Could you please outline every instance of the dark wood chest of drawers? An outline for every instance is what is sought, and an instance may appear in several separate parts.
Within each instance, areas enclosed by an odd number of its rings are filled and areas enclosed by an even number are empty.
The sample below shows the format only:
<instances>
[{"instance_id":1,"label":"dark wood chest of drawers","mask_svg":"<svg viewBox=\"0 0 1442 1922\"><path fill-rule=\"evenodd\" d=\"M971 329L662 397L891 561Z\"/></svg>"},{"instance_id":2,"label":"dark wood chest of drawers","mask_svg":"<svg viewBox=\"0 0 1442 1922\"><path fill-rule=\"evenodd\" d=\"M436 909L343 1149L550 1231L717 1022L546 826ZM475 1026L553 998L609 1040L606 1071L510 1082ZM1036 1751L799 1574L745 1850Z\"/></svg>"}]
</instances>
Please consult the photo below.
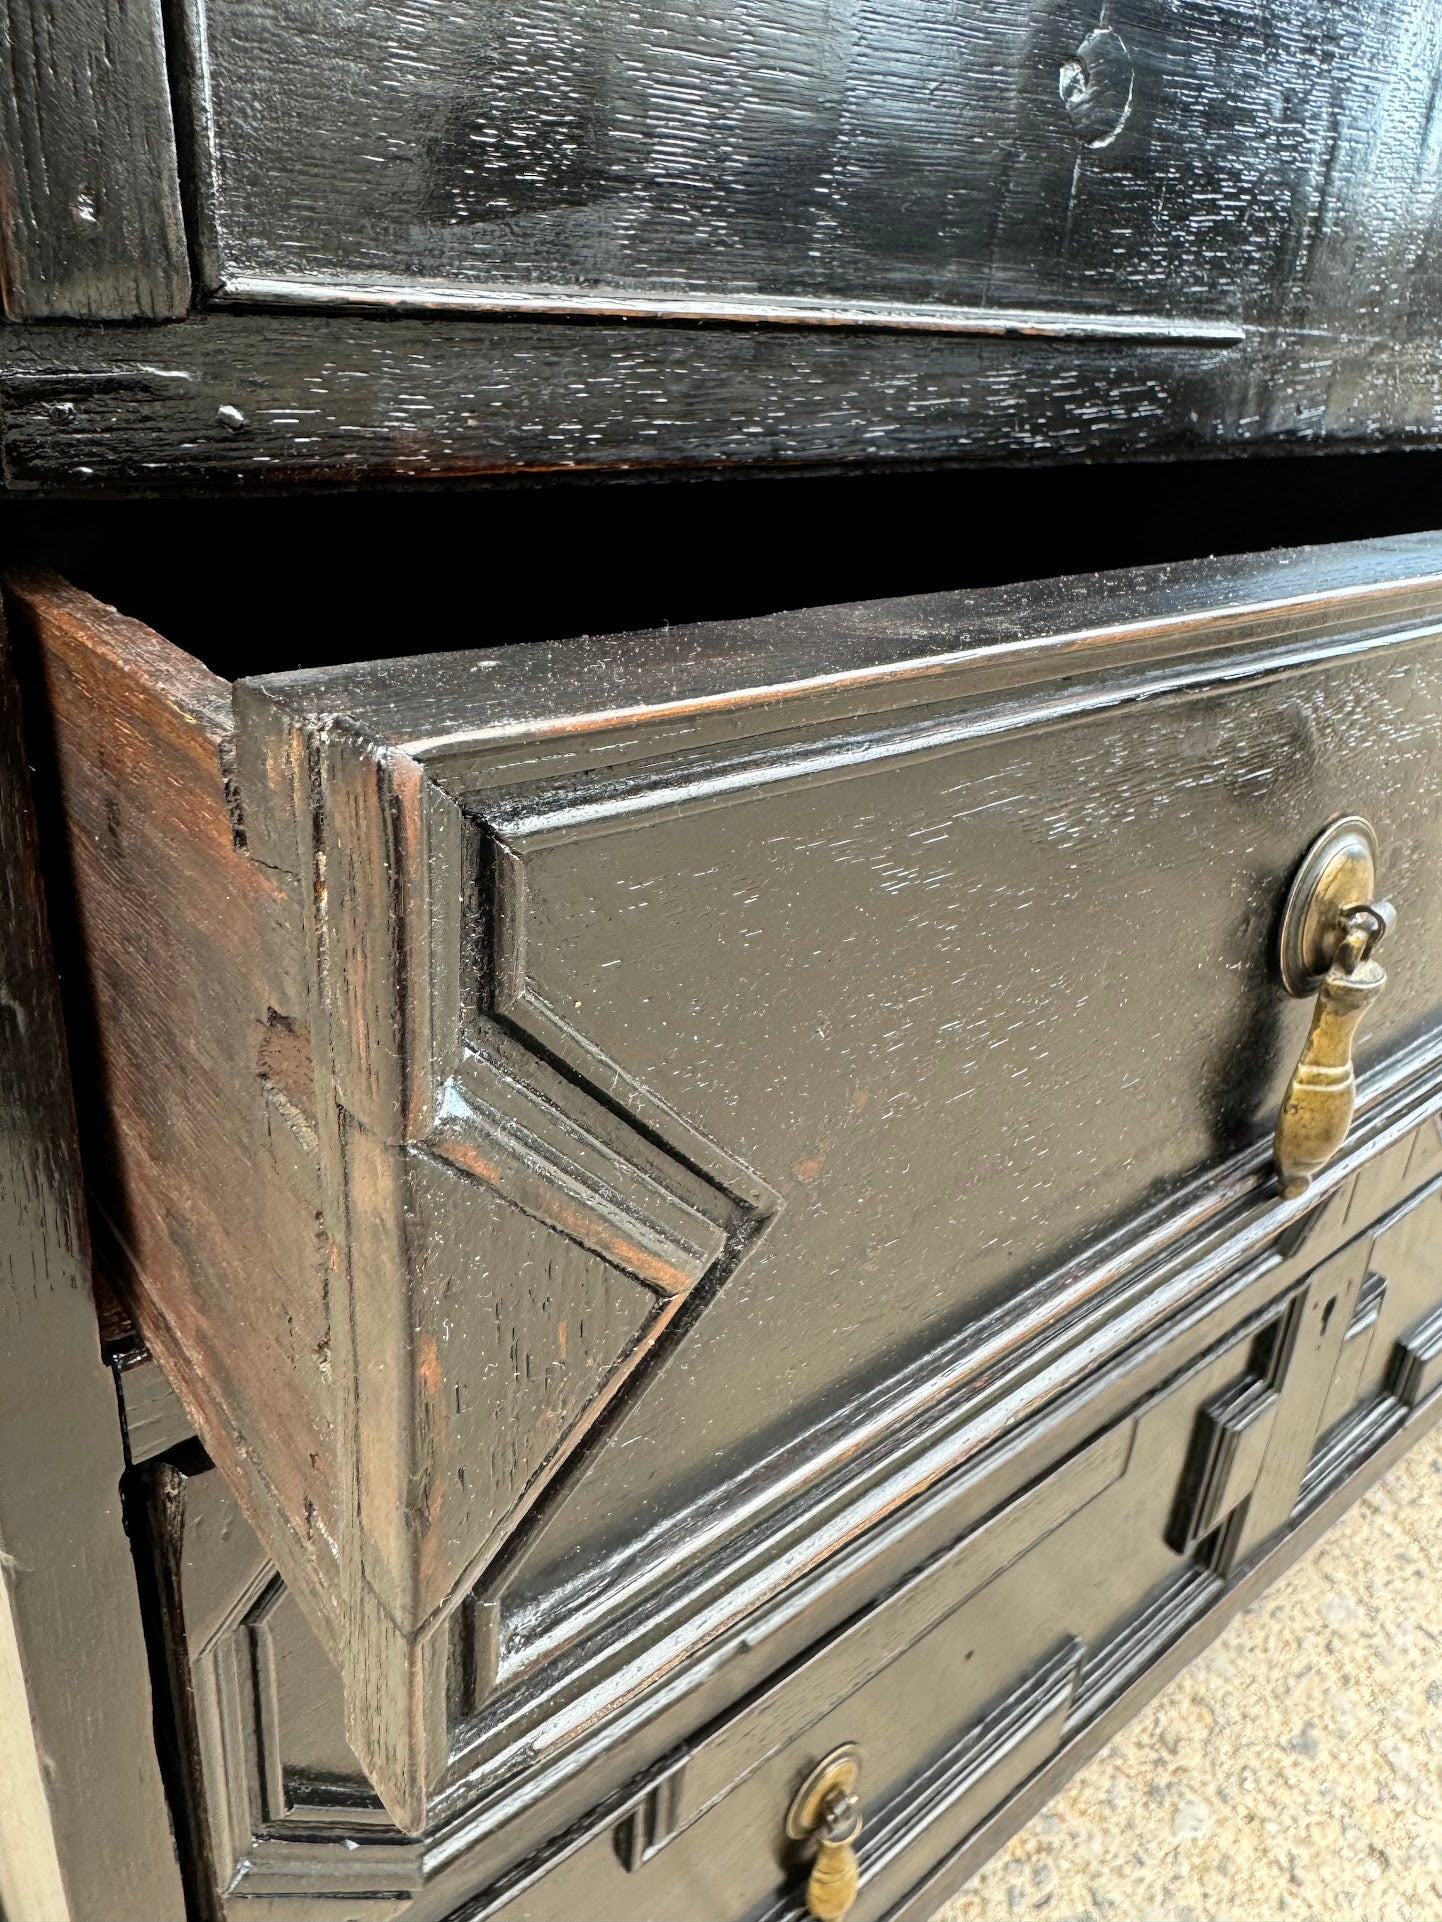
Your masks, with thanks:
<instances>
[{"instance_id":1,"label":"dark wood chest of drawers","mask_svg":"<svg viewBox=\"0 0 1442 1922\"><path fill-rule=\"evenodd\" d=\"M48 715L110 1142L91 1184L107 1267L189 1414L147 1431L154 1362L120 1372L172 1662L196 1848L225 1899L282 1914L332 1895L420 1914L752 1916L795 1900L783 1819L797 1781L833 1748L859 1744L866 1812L859 1914L926 1913L926 1904L1430 1418L1442 1355L1434 1223L1442 1175L1436 971L1441 548L1426 537L546 647L454 652L227 683L157 635L50 576L12 579L11 618ZM1275 976L1282 897L1319 823L1365 809L1403 919L1385 992L1361 1037L1362 1106L1346 1142L1300 1194L1278 1194L1267 1141L1308 1025ZM175 1448L194 1421L210 1459Z\"/></svg>"},{"instance_id":2,"label":"dark wood chest of drawers","mask_svg":"<svg viewBox=\"0 0 1442 1922\"><path fill-rule=\"evenodd\" d=\"M1442 540L1387 458L1437 442L1437 20L1418 3L860 8L449 6L6 4L7 92L0 407L9 660L0 690L7 1124L0 1225L11 1251L0 1436L42 1438L0 1484L0 1546L46 1583L13 1582L0 1725L22 1726L5 1915L618 1922L923 1917L1442 1412ZM666 470L850 466L891 487L882 564L858 572L823 479L778 480L746 526L813 555L788 596ZM318 519L286 487L533 477L556 468L647 476L621 495L376 495ZM1372 511L1329 511L1321 467L1277 466L1279 501L1239 456L1306 446L1378 453ZM621 622L616 577L714 580L705 620ZM1012 463L1076 467L1018 521ZM1229 489L1258 537L1216 537ZM100 1595L105 1662L81 1661ZM92 1835L78 1813L117 1782Z\"/></svg>"}]
</instances>

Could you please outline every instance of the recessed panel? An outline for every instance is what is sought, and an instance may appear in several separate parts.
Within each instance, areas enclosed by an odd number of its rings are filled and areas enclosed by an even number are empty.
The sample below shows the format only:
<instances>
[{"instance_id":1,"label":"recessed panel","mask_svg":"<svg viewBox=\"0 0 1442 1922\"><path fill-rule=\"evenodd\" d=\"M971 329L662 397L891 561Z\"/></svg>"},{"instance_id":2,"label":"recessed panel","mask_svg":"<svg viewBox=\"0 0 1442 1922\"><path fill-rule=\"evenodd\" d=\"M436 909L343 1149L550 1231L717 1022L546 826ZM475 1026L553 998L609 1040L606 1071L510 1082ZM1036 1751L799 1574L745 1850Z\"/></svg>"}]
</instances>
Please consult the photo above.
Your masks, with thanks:
<instances>
[{"instance_id":1,"label":"recessed panel","mask_svg":"<svg viewBox=\"0 0 1442 1922\"><path fill-rule=\"evenodd\" d=\"M1244 323L1275 323L1278 297L1300 264L1326 282L1331 231L1355 227L1385 251L1424 246L1431 199L1389 201L1386 223L1345 219L1379 173L1410 180L1425 144L1429 93L1409 80L1432 71L1427 10L1413 0L1247 9L1128 0L1106 9L1059 0L1028 7L988 0L648 0L622 8L591 0L453 0L401 10L380 0L194 0L191 30L200 89L201 173L213 286L238 298L788 318L1234 344ZM1330 218L1320 230L1308 210L1324 179Z\"/></svg>"}]
</instances>

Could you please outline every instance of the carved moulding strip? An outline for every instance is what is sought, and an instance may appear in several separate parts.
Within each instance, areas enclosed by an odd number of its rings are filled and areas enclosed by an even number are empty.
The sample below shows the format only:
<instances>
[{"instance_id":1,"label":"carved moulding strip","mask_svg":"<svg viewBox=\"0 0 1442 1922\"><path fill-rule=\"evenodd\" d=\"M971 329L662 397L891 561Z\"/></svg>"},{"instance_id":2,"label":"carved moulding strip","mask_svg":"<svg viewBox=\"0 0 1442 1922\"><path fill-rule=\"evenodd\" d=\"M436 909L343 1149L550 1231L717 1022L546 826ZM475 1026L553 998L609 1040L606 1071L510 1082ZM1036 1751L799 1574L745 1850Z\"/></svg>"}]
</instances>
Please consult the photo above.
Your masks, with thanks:
<instances>
[{"instance_id":1,"label":"carved moulding strip","mask_svg":"<svg viewBox=\"0 0 1442 1922\"><path fill-rule=\"evenodd\" d=\"M1442 1383L1442 1307L1416 1325L1400 1345L1392 1378L1394 1396L1406 1407L1416 1407Z\"/></svg>"},{"instance_id":2,"label":"carved moulding strip","mask_svg":"<svg viewBox=\"0 0 1442 1922\"><path fill-rule=\"evenodd\" d=\"M1368 1110L1345 1154L1329 1169L1303 1207L1268 1194L1264 1150L1253 1151L1139 1224L1049 1277L998 1313L849 1408L688 1516L687 1540L670 1546L660 1531L638 1542L624 1564L593 1571L558 1598L553 1627L527 1646L516 1679L535 1672L539 1681L528 1714L524 1689L489 1741L477 1730L477 1762L509 1726L515 1733L543 1713L552 1747L570 1718L540 1671L564 1648L586 1668L585 1650L608 1644L615 1673L599 1675L573 1711L577 1732L645 1689L647 1644L658 1663L674 1662L677 1634L697 1650L798 1590L839 1553L878 1554L886 1525L929 1489L1016 1433L1086 1373L1098 1369L1174 1317L1196 1308L1241 1272L1251 1276L1312 1258L1321 1237L1343 1235L1347 1196L1357 1172L1442 1109L1442 1091L1435 1086L1442 1050L1433 1046L1390 1068L1368 1091Z\"/></svg>"},{"instance_id":3,"label":"carved moulding strip","mask_svg":"<svg viewBox=\"0 0 1442 1922\"><path fill-rule=\"evenodd\" d=\"M254 307L466 313L501 315L707 321L724 324L818 326L1059 341L1115 341L1217 349L1245 345L1249 328L1228 318L1136 312L864 300L830 300L770 295L742 298L708 294L646 294L632 288L594 291L516 287L501 289L297 277L292 279L242 273L225 275L215 291L215 304Z\"/></svg>"}]
</instances>

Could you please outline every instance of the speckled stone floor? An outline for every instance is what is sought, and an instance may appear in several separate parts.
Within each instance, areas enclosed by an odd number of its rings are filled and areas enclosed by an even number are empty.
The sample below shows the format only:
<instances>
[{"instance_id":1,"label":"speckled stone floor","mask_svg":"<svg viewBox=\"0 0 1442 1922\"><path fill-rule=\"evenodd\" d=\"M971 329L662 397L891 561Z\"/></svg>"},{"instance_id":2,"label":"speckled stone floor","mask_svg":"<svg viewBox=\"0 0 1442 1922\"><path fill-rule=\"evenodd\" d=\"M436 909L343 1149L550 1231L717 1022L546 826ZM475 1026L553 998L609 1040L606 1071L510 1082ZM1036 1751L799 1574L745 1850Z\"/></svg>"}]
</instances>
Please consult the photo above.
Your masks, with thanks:
<instances>
[{"instance_id":1,"label":"speckled stone floor","mask_svg":"<svg viewBox=\"0 0 1442 1922\"><path fill-rule=\"evenodd\" d=\"M1332 1922L1442 1922L1442 1441L1430 1437L1370 1493L1279 1583L1244 1613L942 1911L935 1922L998 1922L1044 1916L1047 1922Z\"/></svg>"}]
</instances>

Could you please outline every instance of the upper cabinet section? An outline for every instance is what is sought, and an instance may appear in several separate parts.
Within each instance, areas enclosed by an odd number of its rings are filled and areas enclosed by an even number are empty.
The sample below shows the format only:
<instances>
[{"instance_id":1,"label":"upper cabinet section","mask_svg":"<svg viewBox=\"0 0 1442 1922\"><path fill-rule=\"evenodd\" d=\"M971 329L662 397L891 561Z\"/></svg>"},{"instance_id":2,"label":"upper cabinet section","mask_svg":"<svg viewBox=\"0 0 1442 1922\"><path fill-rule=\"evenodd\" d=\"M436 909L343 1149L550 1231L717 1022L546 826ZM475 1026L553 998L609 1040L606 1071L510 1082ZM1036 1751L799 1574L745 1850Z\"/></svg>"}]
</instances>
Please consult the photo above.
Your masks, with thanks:
<instances>
[{"instance_id":1,"label":"upper cabinet section","mask_svg":"<svg viewBox=\"0 0 1442 1922\"><path fill-rule=\"evenodd\" d=\"M1403 285L1429 311L1440 144L1432 120L1442 20L1428 0L1123 1L1102 7L1062 0L552 0L193 0L188 32L207 274L220 299L805 321L1229 345L1249 326L1306 325L1317 307L1365 329Z\"/></svg>"},{"instance_id":2,"label":"upper cabinet section","mask_svg":"<svg viewBox=\"0 0 1442 1922\"><path fill-rule=\"evenodd\" d=\"M0 0L17 89L0 114L15 190L0 207L0 261L10 319L160 321L160 325L15 327L0 338L0 478L13 490L299 485L534 472L1181 456L1263 448L1437 446L1442 440L1438 369L1442 9L1420 0L816 0L185 0L161 15L154 0Z\"/></svg>"}]
</instances>

